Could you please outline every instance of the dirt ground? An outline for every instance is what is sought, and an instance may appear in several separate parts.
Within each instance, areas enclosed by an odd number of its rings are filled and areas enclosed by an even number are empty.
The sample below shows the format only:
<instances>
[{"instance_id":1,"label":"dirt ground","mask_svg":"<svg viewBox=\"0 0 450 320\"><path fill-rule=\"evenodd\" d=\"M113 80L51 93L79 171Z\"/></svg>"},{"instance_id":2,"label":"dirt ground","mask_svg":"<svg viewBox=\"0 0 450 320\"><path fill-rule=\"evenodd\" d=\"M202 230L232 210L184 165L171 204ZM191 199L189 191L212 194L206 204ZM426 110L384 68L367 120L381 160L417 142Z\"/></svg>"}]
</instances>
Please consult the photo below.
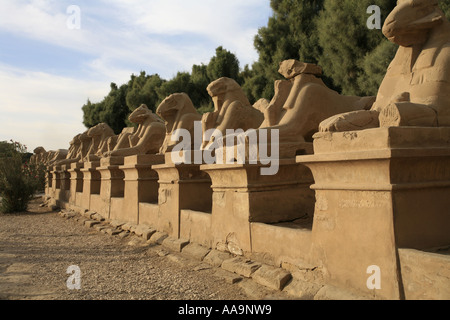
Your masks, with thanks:
<instances>
[{"instance_id":1,"label":"dirt ground","mask_svg":"<svg viewBox=\"0 0 450 320\"><path fill-rule=\"evenodd\" d=\"M127 237L122 239L105 234L85 226L75 220L66 220L46 207L40 208L41 199L34 199L30 205L28 212L17 214L0 214L0 299L7 300L226 300L248 300L254 298L244 286L229 283L216 275L217 270L202 263L178 254L162 255L159 246L151 247L140 240ZM81 290L70 290L67 285L67 281L71 275L66 272L70 266L78 266L80 272ZM261 292L257 287L254 291Z\"/></svg>"}]
</instances>

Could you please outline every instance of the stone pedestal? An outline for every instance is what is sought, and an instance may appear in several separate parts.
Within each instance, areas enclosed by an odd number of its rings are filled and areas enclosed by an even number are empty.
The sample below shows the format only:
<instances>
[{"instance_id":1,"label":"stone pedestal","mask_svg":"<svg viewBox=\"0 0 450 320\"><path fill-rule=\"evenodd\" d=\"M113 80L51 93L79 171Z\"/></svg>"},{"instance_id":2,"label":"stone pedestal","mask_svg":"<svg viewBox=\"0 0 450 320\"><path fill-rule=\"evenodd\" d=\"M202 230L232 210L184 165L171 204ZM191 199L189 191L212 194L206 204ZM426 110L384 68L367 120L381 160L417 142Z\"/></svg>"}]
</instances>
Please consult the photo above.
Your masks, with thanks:
<instances>
[{"instance_id":1,"label":"stone pedestal","mask_svg":"<svg viewBox=\"0 0 450 320\"><path fill-rule=\"evenodd\" d=\"M135 156L124 157L124 165L118 168L124 173L124 198L122 210L111 210L111 219L139 224L140 222L146 223L146 212L139 213L139 203L158 204L158 191L159 187L158 180L158 175L156 171L152 170L152 165L155 165L164 163L164 155L135 155Z\"/></svg>"},{"instance_id":2,"label":"stone pedestal","mask_svg":"<svg viewBox=\"0 0 450 320\"><path fill-rule=\"evenodd\" d=\"M83 174L83 190L81 200L81 208L89 210L91 209L91 196L99 198L100 192L101 178L100 173L96 170L100 166L100 162L85 162L80 170Z\"/></svg>"},{"instance_id":3,"label":"stone pedestal","mask_svg":"<svg viewBox=\"0 0 450 320\"><path fill-rule=\"evenodd\" d=\"M165 154L165 164L151 166L158 173L159 179L159 204L158 217L149 217L152 226L156 226L159 230L167 233L173 237L180 237L180 216L181 210L189 210L210 213L212 206L212 199L211 180L207 173L201 171L199 164L174 164L172 161L171 153Z\"/></svg>"},{"instance_id":4,"label":"stone pedestal","mask_svg":"<svg viewBox=\"0 0 450 320\"><path fill-rule=\"evenodd\" d=\"M251 222L257 222L270 224L295 220L313 214L314 208L314 192L309 188L313 183L312 174L307 167L297 164L294 159L279 160L279 170L273 175L261 175L261 170L264 166L260 164L201 165L201 170L208 173L212 180L213 197L212 224L213 246L222 245L231 246L239 252L252 252L251 235Z\"/></svg>"},{"instance_id":5,"label":"stone pedestal","mask_svg":"<svg viewBox=\"0 0 450 320\"><path fill-rule=\"evenodd\" d=\"M83 172L80 170L84 168L84 163L72 163L70 166L70 170L68 170L70 174L70 198L69 203L70 205L74 205L78 207L81 207L81 201L83 189Z\"/></svg>"},{"instance_id":6,"label":"stone pedestal","mask_svg":"<svg viewBox=\"0 0 450 320\"><path fill-rule=\"evenodd\" d=\"M124 174L122 170L120 170L120 166L124 164L124 157L109 157L100 159L100 165L97 169L101 176L101 184L99 202L96 198L95 204L91 202L91 209L95 211L108 220L110 217L112 206L118 215L122 211L124 192Z\"/></svg>"},{"instance_id":7,"label":"stone pedestal","mask_svg":"<svg viewBox=\"0 0 450 320\"><path fill-rule=\"evenodd\" d=\"M61 185L61 166L53 166L52 171L52 188L53 198L56 202L57 201L60 199Z\"/></svg>"},{"instance_id":8,"label":"stone pedestal","mask_svg":"<svg viewBox=\"0 0 450 320\"><path fill-rule=\"evenodd\" d=\"M46 170L46 178L45 195L48 197L54 198L53 187L53 167L48 167Z\"/></svg>"},{"instance_id":9,"label":"stone pedestal","mask_svg":"<svg viewBox=\"0 0 450 320\"><path fill-rule=\"evenodd\" d=\"M70 167L70 165L61 165L60 178L60 194L59 199L62 204L66 204L70 201L71 193L71 185L70 176L71 176L69 171Z\"/></svg>"},{"instance_id":10,"label":"stone pedestal","mask_svg":"<svg viewBox=\"0 0 450 320\"><path fill-rule=\"evenodd\" d=\"M311 168L315 179L316 203L312 236L312 253L315 259L321 263L328 272L328 281L333 284L348 287L383 298L392 299L400 299L404 297L397 248L422 249L450 245L450 128L391 127L352 132L319 134L315 136L314 148L316 155L296 157L298 162ZM369 290L366 283L371 275L367 273L370 266L377 266L381 272L381 290Z\"/></svg>"}]
</instances>

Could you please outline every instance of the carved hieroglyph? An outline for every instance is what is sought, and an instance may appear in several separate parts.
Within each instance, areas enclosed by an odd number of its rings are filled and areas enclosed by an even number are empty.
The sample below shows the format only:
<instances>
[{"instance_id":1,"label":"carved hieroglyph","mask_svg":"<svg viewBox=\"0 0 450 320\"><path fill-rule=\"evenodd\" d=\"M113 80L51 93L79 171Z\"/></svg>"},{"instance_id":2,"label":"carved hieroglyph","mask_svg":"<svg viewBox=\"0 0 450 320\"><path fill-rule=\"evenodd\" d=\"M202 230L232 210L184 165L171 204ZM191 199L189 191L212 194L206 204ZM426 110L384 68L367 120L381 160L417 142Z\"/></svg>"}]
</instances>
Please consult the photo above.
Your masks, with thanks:
<instances>
[{"instance_id":1,"label":"carved hieroglyph","mask_svg":"<svg viewBox=\"0 0 450 320\"><path fill-rule=\"evenodd\" d=\"M214 112L205 114L202 119L202 127L203 133L211 129L215 129L225 136L227 128L235 130L239 129L246 130L259 128L264 120L264 115L257 109L252 106L245 94L239 85L235 80L229 78L223 77L211 83L207 89L209 94L213 100L215 109ZM204 140L202 147L204 148L210 143Z\"/></svg>"},{"instance_id":2,"label":"carved hieroglyph","mask_svg":"<svg viewBox=\"0 0 450 320\"><path fill-rule=\"evenodd\" d=\"M142 105L134 111L129 117L129 121L139 125L136 131L123 132L113 151L103 152L104 157L111 157L120 156L124 157L128 156L137 155L154 154L158 153L165 138L166 130L162 120L157 117L146 105Z\"/></svg>"},{"instance_id":3,"label":"carved hieroglyph","mask_svg":"<svg viewBox=\"0 0 450 320\"><path fill-rule=\"evenodd\" d=\"M201 121L202 117L197 111L188 95L184 93L175 93L166 98L159 106L156 112L161 118L165 120L166 132L166 137L160 150L160 154L164 154L173 150L178 142L172 140L172 136L175 131L181 129L188 130L192 138L194 135L194 125L196 121ZM194 150L194 139L191 139L191 149Z\"/></svg>"},{"instance_id":4,"label":"carved hieroglyph","mask_svg":"<svg viewBox=\"0 0 450 320\"><path fill-rule=\"evenodd\" d=\"M439 7L437 0L400 0L385 22L383 29L384 35L392 42L400 46L395 57L388 68L386 75L379 89L377 98L371 110L337 115L321 123L319 131L344 131L365 129L377 127L404 126L421 126L425 127L450 126L450 24Z\"/></svg>"}]
</instances>

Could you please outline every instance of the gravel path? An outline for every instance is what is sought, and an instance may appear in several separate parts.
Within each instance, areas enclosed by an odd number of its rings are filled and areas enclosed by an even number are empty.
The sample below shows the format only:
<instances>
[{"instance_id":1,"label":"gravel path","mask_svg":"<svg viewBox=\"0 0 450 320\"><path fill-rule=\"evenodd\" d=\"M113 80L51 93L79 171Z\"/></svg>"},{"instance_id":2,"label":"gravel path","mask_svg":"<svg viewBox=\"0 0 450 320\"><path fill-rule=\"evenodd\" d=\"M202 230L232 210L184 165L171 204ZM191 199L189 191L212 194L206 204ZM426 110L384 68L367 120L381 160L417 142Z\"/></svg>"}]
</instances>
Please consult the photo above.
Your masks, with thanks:
<instances>
[{"instance_id":1,"label":"gravel path","mask_svg":"<svg viewBox=\"0 0 450 320\"><path fill-rule=\"evenodd\" d=\"M30 204L29 213L10 215L0 214L0 299L19 300L153 300L246 300L251 299L239 285L228 283L215 275L216 270L206 267L200 262L176 254L162 255L159 247L150 247L139 240L128 237L123 239L104 234L82 225L77 221L64 219L54 212L49 212L48 208L39 208L40 200L35 200ZM68 266L77 265L81 272L81 290L69 290L66 283L70 276L67 272Z\"/></svg>"}]
</instances>

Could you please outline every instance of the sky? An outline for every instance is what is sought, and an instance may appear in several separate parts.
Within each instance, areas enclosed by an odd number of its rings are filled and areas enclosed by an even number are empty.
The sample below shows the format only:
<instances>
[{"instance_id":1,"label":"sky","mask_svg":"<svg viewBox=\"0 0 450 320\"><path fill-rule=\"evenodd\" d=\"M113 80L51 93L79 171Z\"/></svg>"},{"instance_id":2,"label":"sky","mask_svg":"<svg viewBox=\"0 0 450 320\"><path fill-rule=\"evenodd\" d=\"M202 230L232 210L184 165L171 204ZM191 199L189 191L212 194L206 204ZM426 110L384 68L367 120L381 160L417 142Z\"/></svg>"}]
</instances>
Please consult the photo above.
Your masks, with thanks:
<instances>
[{"instance_id":1,"label":"sky","mask_svg":"<svg viewBox=\"0 0 450 320\"><path fill-rule=\"evenodd\" d=\"M236 54L242 67L257 60L258 56L253 46L253 40L259 28L267 25L271 13L270 0L71 0L0 0L0 141L14 140L25 144L30 152L40 145L47 150L68 149L72 137L86 130L82 122L83 114L80 108L88 101L99 102L109 93L111 81L120 85L129 81L131 75L144 71L148 74L158 74L168 81L180 71L190 72L193 64L207 64L219 45Z\"/></svg>"}]
</instances>

